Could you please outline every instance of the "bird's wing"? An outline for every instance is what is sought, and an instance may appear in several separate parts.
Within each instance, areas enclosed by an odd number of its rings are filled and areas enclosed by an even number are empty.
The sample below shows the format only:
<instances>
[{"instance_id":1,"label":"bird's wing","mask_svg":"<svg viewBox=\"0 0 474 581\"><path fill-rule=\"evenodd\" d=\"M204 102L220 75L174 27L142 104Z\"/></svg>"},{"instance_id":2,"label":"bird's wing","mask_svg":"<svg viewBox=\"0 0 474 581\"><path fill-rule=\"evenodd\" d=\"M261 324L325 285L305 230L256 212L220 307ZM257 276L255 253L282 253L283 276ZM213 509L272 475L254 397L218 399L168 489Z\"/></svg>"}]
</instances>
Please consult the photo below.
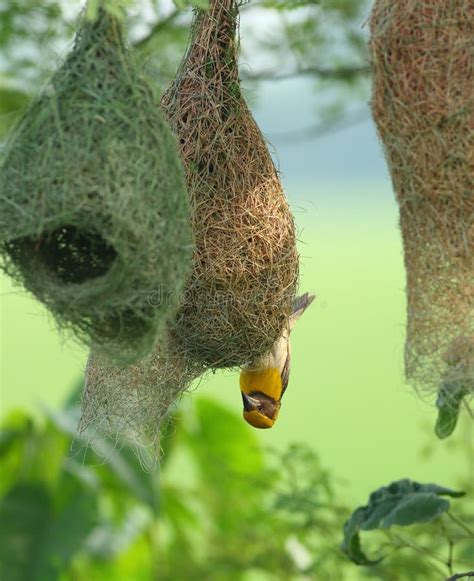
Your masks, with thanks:
<instances>
[{"instance_id":1,"label":"bird's wing","mask_svg":"<svg viewBox=\"0 0 474 581\"><path fill-rule=\"evenodd\" d=\"M288 326L284 328L282 334L274 344L271 350L262 357L253 362L244 368L252 370L259 369L265 369L269 367L277 367L282 375L283 391L287 388L290 366L290 355L289 338L290 332L293 328L296 322L316 297L308 292L294 299L292 313L289 318Z\"/></svg>"},{"instance_id":2,"label":"bird's wing","mask_svg":"<svg viewBox=\"0 0 474 581\"><path fill-rule=\"evenodd\" d=\"M282 397L288 386L291 366L291 349L289 337L289 332L294 326L296 322L313 301L315 296L309 293L306 293L294 299L292 313L290 316L289 325L289 331L285 331L282 338L279 343L279 350L283 351L281 343L284 342L286 357L280 372L282 383Z\"/></svg>"},{"instance_id":3,"label":"bird's wing","mask_svg":"<svg viewBox=\"0 0 474 581\"><path fill-rule=\"evenodd\" d=\"M282 383L282 392L280 398L281 399L286 390L288 386L291 366L291 349L290 344L288 341L287 349L287 353L285 362L280 374Z\"/></svg>"},{"instance_id":4,"label":"bird's wing","mask_svg":"<svg viewBox=\"0 0 474 581\"><path fill-rule=\"evenodd\" d=\"M290 330L293 328L296 322L315 299L315 295L308 293L307 293L295 298L293 302L292 313L289 320L289 326Z\"/></svg>"}]
</instances>

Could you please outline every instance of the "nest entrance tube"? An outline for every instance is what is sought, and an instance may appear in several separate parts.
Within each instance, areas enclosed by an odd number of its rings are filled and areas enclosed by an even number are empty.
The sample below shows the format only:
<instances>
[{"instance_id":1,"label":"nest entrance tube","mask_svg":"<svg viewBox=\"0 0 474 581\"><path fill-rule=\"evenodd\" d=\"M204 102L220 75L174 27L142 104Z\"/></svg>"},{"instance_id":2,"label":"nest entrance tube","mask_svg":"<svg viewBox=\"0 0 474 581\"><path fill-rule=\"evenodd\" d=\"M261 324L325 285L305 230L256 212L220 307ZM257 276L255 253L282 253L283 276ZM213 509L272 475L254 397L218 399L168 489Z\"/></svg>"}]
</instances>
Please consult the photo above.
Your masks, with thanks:
<instances>
[{"instance_id":1,"label":"nest entrance tube","mask_svg":"<svg viewBox=\"0 0 474 581\"><path fill-rule=\"evenodd\" d=\"M25 237L15 240L9 241L6 246L6 251L13 261L24 261L27 254L42 263L47 271L61 283L70 284L81 284L107 274L117 255L115 251L98 232L68 225L60 227L55 230L36 237Z\"/></svg>"},{"instance_id":2,"label":"nest entrance tube","mask_svg":"<svg viewBox=\"0 0 474 581\"><path fill-rule=\"evenodd\" d=\"M59 326L71 329L79 339L119 364L130 364L150 353L175 311L192 264L193 240L190 221L190 211L183 170L175 139L162 113L158 97L133 59L124 41L121 22L101 8L95 21L80 20L73 49L43 91L34 101L10 137L0 160L0 255L4 270L20 285L28 290L50 310ZM160 289L166 294L167 301L151 305L150 297Z\"/></svg>"},{"instance_id":3,"label":"nest entrance tube","mask_svg":"<svg viewBox=\"0 0 474 581\"><path fill-rule=\"evenodd\" d=\"M407 280L407 334L405 357L407 379L419 389L444 392L440 399L448 406L450 400L459 405L461 392L467 397L474 394L474 38L474 6L471 0L403 0L377 0L372 11L370 48L374 76L372 107L374 119L383 144L399 206Z\"/></svg>"}]
</instances>

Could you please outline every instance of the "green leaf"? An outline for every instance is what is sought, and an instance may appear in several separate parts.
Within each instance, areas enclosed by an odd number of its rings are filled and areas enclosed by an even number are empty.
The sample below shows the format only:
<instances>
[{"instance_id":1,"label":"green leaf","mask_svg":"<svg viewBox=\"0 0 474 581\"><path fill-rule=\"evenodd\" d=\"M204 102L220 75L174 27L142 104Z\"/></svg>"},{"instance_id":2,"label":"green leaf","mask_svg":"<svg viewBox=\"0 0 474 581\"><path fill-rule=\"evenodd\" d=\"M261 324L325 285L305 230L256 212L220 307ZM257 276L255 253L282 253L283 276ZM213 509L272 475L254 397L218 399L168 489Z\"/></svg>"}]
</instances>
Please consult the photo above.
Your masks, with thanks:
<instances>
[{"instance_id":1,"label":"green leaf","mask_svg":"<svg viewBox=\"0 0 474 581\"><path fill-rule=\"evenodd\" d=\"M241 417L231 412L225 407L211 399L201 397L196 400L195 405L197 423L193 426L191 421L186 427L187 443L194 452L202 473L206 476L221 482L226 474L255 475L263 468L263 460L259 445L256 437Z\"/></svg>"},{"instance_id":2,"label":"green leaf","mask_svg":"<svg viewBox=\"0 0 474 581\"><path fill-rule=\"evenodd\" d=\"M40 428L29 416L22 412L15 412L9 416L5 422L5 431L0 450L2 480L0 484L0 490L3 494L19 481L41 482L53 486L62 468L63 460L69 449L70 439L66 438L53 427L49 423Z\"/></svg>"},{"instance_id":3,"label":"green leaf","mask_svg":"<svg viewBox=\"0 0 474 581\"><path fill-rule=\"evenodd\" d=\"M195 399L194 406L195 412L194 417L184 417L182 425L183 429L183 441L187 446L195 465L199 492L196 498L205 504L208 515L223 534L230 528L239 527L241 522L255 513L265 500L265 495L268 490L267 481L267 474L264 469L262 453L256 436L240 415L236 415L214 400L201 397Z\"/></svg>"},{"instance_id":4,"label":"green leaf","mask_svg":"<svg viewBox=\"0 0 474 581\"><path fill-rule=\"evenodd\" d=\"M448 501L430 493L420 493L401 500L388 514L381 522L380 528L388 528L393 525L403 526L407 526L418 523L430 522L448 510L450 505Z\"/></svg>"},{"instance_id":5,"label":"green leaf","mask_svg":"<svg viewBox=\"0 0 474 581\"><path fill-rule=\"evenodd\" d=\"M28 484L17 484L3 499L0 504L0 557L2 564L2 578L11 581L32 581L36 578L36 567L41 549L45 529L48 525L52 517L52 501L46 488L42 485Z\"/></svg>"},{"instance_id":6,"label":"green leaf","mask_svg":"<svg viewBox=\"0 0 474 581\"><path fill-rule=\"evenodd\" d=\"M191 509L190 505L186 502L182 496L182 491L179 489L170 485L163 485L163 510L165 515L170 521L174 523L174 527L182 529L191 528L195 527L199 520L196 514Z\"/></svg>"},{"instance_id":7,"label":"green leaf","mask_svg":"<svg viewBox=\"0 0 474 581\"><path fill-rule=\"evenodd\" d=\"M403 526L408 526L413 524L429 522L437 518L449 509L450 505L449 501L439 496L461 497L464 493L434 484L421 484L407 479L403 479L392 483L387 487L383 487L374 492L370 496L368 505L356 509L344 525L344 539L342 545L342 549L353 562L359 565L375 565L382 559L371 561L362 551L360 539L360 530L386 529L394 525Z\"/></svg>"},{"instance_id":8,"label":"green leaf","mask_svg":"<svg viewBox=\"0 0 474 581\"><path fill-rule=\"evenodd\" d=\"M92 21L96 19L98 15L99 5L99 0L88 0L86 10L86 17L87 19Z\"/></svg>"},{"instance_id":9,"label":"green leaf","mask_svg":"<svg viewBox=\"0 0 474 581\"><path fill-rule=\"evenodd\" d=\"M147 504L157 513L159 506L159 494L156 465L146 466L147 459L140 456L140 451L133 449L129 446L109 439L97 433L90 435L78 434L77 427L79 419L75 409L63 410L52 410L45 407L45 412L57 429L74 438L73 454L81 458L81 462L96 467L95 471L106 487L121 490L125 489L134 496Z\"/></svg>"},{"instance_id":10,"label":"green leaf","mask_svg":"<svg viewBox=\"0 0 474 581\"><path fill-rule=\"evenodd\" d=\"M102 7L111 15L120 20L124 19L126 15L126 8L133 4L133 0L88 0L86 11L86 19L93 21L98 17L99 9Z\"/></svg>"},{"instance_id":11,"label":"green leaf","mask_svg":"<svg viewBox=\"0 0 474 581\"><path fill-rule=\"evenodd\" d=\"M209 8L209 0L191 0L190 3L193 6L202 10L208 10Z\"/></svg>"},{"instance_id":12,"label":"green leaf","mask_svg":"<svg viewBox=\"0 0 474 581\"><path fill-rule=\"evenodd\" d=\"M423 487L422 490L424 492L429 492L438 495L444 496L448 496L454 498L464 497L466 493L463 491L458 491L432 483L430 484L417 485Z\"/></svg>"},{"instance_id":13,"label":"green leaf","mask_svg":"<svg viewBox=\"0 0 474 581\"><path fill-rule=\"evenodd\" d=\"M16 441L22 436L24 432L18 429L7 429L0 430L0 457L8 452L12 444Z\"/></svg>"},{"instance_id":14,"label":"green leaf","mask_svg":"<svg viewBox=\"0 0 474 581\"><path fill-rule=\"evenodd\" d=\"M85 548L88 554L93 555L102 559L111 559L125 552L133 543L146 529L149 525L150 521L150 512L142 506L135 506L126 511L120 522L105 522L95 528L93 532L87 540Z\"/></svg>"},{"instance_id":15,"label":"green leaf","mask_svg":"<svg viewBox=\"0 0 474 581\"><path fill-rule=\"evenodd\" d=\"M277 495L274 507L277 510L285 510L291 513L308 513L318 508L318 503L316 499L312 497L312 490L305 490L299 491L297 490L290 493L282 493Z\"/></svg>"},{"instance_id":16,"label":"green leaf","mask_svg":"<svg viewBox=\"0 0 474 581\"><path fill-rule=\"evenodd\" d=\"M365 519L364 507L359 507L352 515L350 519L344 524L344 540L341 548L352 561L357 565L372 566L381 562L383 558L380 558L375 560L371 560L362 552L359 530L361 529Z\"/></svg>"},{"instance_id":17,"label":"green leaf","mask_svg":"<svg viewBox=\"0 0 474 581\"><path fill-rule=\"evenodd\" d=\"M19 411L10 414L3 422L3 426L0 432L0 458L6 455L14 444L20 440L25 439L33 430L33 423L30 417L26 413Z\"/></svg>"},{"instance_id":18,"label":"green leaf","mask_svg":"<svg viewBox=\"0 0 474 581\"><path fill-rule=\"evenodd\" d=\"M15 89L0 86L0 137L4 136L14 124L26 107L29 101L29 97L24 93Z\"/></svg>"},{"instance_id":19,"label":"green leaf","mask_svg":"<svg viewBox=\"0 0 474 581\"><path fill-rule=\"evenodd\" d=\"M0 86L0 115L3 115L7 113L16 113L24 109L29 101L29 97L21 91L14 89Z\"/></svg>"},{"instance_id":20,"label":"green leaf","mask_svg":"<svg viewBox=\"0 0 474 581\"><path fill-rule=\"evenodd\" d=\"M56 517L51 523L45 534L42 544L40 558L36 568L36 579L40 580L58 577L60 572L65 570L68 566L75 554L81 550L87 538L95 527L97 520L97 500L95 496L87 491L75 487L76 492L72 494L65 505L61 508Z\"/></svg>"},{"instance_id":21,"label":"green leaf","mask_svg":"<svg viewBox=\"0 0 474 581\"><path fill-rule=\"evenodd\" d=\"M158 514L160 506L159 481L159 467L157 463L148 464L150 458L141 458L141 450L136 450L125 444L117 444L105 438L94 442L94 452L105 461L98 472L103 475L104 483L114 486L114 480L120 490L125 488L129 494L147 504L155 514ZM92 465L96 461L92 455L91 459ZM109 475L114 475L113 479L109 479Z\"/></svg>"},{"instance_id":22,"label":"green leaf","mask_svg":"<svg viewBox=\"0 0 474 581\"><path fill-rule=\"evenodd\" d=\"M466 386L461 381L445 381L439 390L436 405L438 409L438 416L435 427L435 432L439 439L444 439L451 435L456 427L463 399L469 392Z\"/></svg>"},{"instance_id":23,"label":"green leaf","mask_svg":"<svg viewBox=\"0 0 474 581\"><path fill-rule=\"evenodd\" d=\"M0 556L2 563L3 578L9 581L52 581L59 578L59 573L67 567L75 554L79 551L95 525L97 510L97 501L94 495L90 494L76 486L72 490L65 505L55 511L53 499L45 485L34 484L18 484L5 496L0 504Z\"/></svg>"}]
</instances>

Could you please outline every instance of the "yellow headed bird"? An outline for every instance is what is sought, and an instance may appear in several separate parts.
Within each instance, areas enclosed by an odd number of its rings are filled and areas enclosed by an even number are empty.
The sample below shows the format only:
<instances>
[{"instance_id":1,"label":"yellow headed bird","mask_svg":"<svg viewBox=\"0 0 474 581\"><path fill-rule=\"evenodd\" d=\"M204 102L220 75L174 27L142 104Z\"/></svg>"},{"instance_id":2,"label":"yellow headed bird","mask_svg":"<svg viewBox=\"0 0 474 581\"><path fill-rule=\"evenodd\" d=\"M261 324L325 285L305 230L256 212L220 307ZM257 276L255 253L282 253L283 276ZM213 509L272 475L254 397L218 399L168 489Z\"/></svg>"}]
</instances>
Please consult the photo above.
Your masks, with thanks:
<instances>
[{"instance_id":1,"label":"yellow headed bird","mask_svg":"<svg viewBox=\"0 0 474 581\"><path fill-rule=\"evenodd\" d=\"M288 323L281 336L275 343L270 352L248 366L242 369L240 377L240 387L244 406L243 413L244 419L255 428L270 428L274 425L280 409L282 397L287 387L290 373L291 355L289 336L296 322L313 301L315 297L308 292L294 300L292 313L289 318Z\"/></svg>"}]
</instances>

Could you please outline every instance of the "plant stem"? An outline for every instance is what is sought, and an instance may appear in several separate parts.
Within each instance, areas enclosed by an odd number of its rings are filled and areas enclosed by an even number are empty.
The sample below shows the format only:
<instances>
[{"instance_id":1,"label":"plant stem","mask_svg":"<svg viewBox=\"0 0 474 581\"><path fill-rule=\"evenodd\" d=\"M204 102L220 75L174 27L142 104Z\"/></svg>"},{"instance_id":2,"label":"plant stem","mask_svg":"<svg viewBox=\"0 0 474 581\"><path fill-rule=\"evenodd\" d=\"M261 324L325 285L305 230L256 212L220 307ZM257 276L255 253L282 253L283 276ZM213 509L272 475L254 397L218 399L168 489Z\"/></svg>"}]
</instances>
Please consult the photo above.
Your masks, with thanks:
<instances>
[{"instance_id":1,"label":"plant stem","mask_svg":"<svg viewBox=\"0 0 474 581\"><path fill-rule=\"evenodd\" d=\"M408 547L421 554L424 554L429 557L434 561L441 564L445 567L448 567L448 571L450 572L447 564L445 560L441 558L424 547L419 545L415 543L409 539L402 536L398 534L393 534L388 533L388 537L393 543L393 539L401 543L400 549L404 546ZM437 566L435 567L439 570Z\"/></svg>"},{"instance_id":2,"label":"plant stem","mask_svg":"<svg viewBox=\"0 0 474 581\"><path fill-rule=\"evenodd\" d=\"M470 537L474 538L474 531L473 531L466 525L451 513L451 512L447 511L446 514L448 517L467 533Z\"/></svg>"},{"instance_id":3,"label":"plant stem","mask_svg":"<svg viewBox=\"0 0 474 581\"><path fill-rule=\"evenodd\" d=\"M455 581L462 578L470 577L474 577L474 571L469 571L471 572L468 572L456 574L446 579L446 581Z\"/></svg>"},{"instance_id":4,"label":"plant stem","mask_svg":"<svg viewBox=\"0 0 474 581\"><path fill-rule=\"evenodd\" d=\"M453 572L453 552L454 544L451 538L448 539L449 547L448 558L447 565L450 573L452 574Z\"/></svg>"}]
</instances>

